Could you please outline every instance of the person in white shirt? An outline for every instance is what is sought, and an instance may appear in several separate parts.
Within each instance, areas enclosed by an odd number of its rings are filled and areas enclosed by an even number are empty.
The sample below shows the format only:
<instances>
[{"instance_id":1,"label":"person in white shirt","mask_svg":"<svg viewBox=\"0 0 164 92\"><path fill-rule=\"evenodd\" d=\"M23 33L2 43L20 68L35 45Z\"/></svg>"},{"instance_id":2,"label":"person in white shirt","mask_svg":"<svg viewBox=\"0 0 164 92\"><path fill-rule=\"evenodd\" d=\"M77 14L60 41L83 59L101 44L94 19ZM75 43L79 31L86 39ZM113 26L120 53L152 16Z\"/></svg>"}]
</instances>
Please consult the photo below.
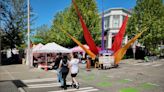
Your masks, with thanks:
<instances>
[{"instance_id":1,"label":"person in white shirt","mask_svg":"<svg viewBox=\"0 0 164 92\"><path fill-rule=\"evenodd\" d=\"M72 86L73 86L78 89L79 89L79 84L77 80L75 78L77 75L79 71L79 59L76 57L78 57L77 54L72 55L71 53L71 59L69 63L70 70L72 79Z\"/></svg>"}]
</instances>

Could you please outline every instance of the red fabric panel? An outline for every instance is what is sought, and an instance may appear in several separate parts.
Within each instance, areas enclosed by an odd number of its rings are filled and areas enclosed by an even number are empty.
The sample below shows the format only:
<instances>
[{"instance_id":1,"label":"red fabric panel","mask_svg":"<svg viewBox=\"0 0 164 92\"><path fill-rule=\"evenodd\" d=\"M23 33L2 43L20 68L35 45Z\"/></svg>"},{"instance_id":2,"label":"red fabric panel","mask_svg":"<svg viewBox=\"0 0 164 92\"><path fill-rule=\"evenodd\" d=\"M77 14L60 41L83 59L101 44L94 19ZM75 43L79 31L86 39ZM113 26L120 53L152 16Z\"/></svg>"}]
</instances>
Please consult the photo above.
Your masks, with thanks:
<instances>
[{"instance_id":1,"label":"red fabric panel","mask_svg":"<svg viewBox=\"0 0 164 92\"><path fill-rule=\"evenodd\" d=\"M97 55L98 54L98 50L95 43L94 44L94 40L93 40L91 35L82 17L79 11L78 12L78 8L75 2L73 1L75 0L72 0L75 7L75 9L80 19L81 27L82 25L84 37L90 49L93 53Z\"/></svg>"},{"instance_id":2,"label":"red fabric panel","mask_svg":"<svg viewBox=\"0 0 164 92\"><path fill-rule=\"evenodd\" d=\"M126 16L120 29L120 30L115 37L113 44L111 49L115 52L114 53L121 48L122 41L125 33L127 21L128 21L128 16Z\"/></svg>"}]
</instances>

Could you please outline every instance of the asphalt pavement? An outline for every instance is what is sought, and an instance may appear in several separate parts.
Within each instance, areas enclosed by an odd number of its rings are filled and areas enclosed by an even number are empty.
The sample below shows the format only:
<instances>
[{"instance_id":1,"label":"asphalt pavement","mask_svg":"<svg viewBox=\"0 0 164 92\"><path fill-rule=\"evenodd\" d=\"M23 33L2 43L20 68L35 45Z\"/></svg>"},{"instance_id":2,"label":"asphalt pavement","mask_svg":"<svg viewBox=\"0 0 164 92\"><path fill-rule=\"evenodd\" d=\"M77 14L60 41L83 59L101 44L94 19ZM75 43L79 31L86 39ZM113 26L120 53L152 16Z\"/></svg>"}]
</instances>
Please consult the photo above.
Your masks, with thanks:
<instances>
[{"instance_id":1,"label":"asphalt pavement","mask_svg":"<svg viewBox=\"0 0 164 92\"><path fill-rule=\"evenodd\" d=\"M79 81L80 85L80 89L76 89L69 86L66 92L164 92L164 60L162 59L157 61L151 62L142 62L142 60L125 59L127 60L122 60L118 68L106 69L102 70L96 69L92 67L90 71L86 71L85 66L85 64L80 64L80 70L77 79ZM10 65L0 66L0 92L61 92L65 91L61 88L60 87L60 83L57 82L56 70L50 70L46 71L42 69L32 68L31 68L26 65L19 64L17 65ZM70 74L69 73L67 80L67 84L70 84L71 82Z\"/></svg>"}]
</instances>

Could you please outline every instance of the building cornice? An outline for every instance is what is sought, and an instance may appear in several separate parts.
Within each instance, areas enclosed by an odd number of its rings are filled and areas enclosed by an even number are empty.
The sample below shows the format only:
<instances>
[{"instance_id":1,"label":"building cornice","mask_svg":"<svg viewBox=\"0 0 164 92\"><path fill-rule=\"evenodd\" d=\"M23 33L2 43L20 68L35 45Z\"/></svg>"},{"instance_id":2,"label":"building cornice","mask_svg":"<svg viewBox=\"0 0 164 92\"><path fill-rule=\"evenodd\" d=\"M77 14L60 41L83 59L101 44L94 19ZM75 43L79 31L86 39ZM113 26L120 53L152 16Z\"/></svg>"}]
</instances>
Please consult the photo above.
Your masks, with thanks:
<instances>
[{"instance_id":1,"label":"building cornice","mask_svg":"<svg viewBox=\"0 0 164 92\"><path fill-rule=\"evenodd\" d=\"M133 13L131 11L124 8L110 8L104 11L104 15L109 13L114 10L121 10L126 13L130 15ZM103 14L101 13L103 12L99 13L99 15Z\"/></svg>"}]
</instances>

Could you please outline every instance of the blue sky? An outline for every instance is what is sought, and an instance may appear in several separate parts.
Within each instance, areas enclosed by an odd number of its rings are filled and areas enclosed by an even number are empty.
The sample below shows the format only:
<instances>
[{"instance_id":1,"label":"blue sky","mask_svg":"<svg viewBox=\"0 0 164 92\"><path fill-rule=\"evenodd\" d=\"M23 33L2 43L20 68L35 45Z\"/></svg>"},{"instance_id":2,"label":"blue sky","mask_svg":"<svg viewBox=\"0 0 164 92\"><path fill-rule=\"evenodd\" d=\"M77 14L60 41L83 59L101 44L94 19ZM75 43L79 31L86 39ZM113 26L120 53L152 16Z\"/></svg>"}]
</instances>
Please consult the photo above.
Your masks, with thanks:
<instances>
[{"instance_id":1,"label":"blue sky","mask_svg":"<svg viewBox=\"0 0 164 92\"><path fill-rule=\"evenodd\" d=\"M52 22L53 18L56 13L65 9L65 8L70 6L71 4L71 0L30 0L30 3L33 9L34 15L38 17L37 18L34 22L34 24L35 25L31 26L35 28L44 24L48 24L50 26ZM110 8L115 8L120 7L128 9L132 9L136 4L136 0L103 0L103 4L104 10L106 10ZM102 0L96 0L99 12L103 11L102 10Z\"/></svg>"}]
</instances>

